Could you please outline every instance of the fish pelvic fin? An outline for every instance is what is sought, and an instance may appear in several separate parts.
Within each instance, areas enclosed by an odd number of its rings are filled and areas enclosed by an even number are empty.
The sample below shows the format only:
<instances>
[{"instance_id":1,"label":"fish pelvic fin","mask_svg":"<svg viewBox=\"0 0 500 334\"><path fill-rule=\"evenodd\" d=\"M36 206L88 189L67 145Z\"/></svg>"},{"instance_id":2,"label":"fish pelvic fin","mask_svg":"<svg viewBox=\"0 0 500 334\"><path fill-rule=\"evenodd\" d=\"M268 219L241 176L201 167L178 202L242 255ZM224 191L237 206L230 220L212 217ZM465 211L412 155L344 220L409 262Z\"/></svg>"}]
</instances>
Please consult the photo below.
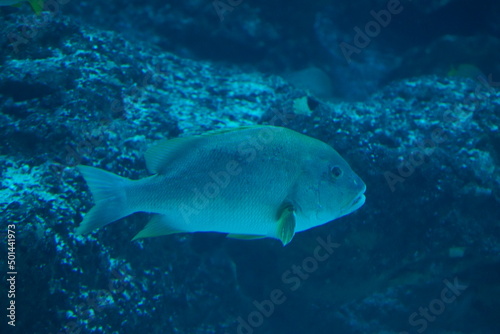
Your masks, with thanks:
<instances>
[{"instance_id":1,"label":"fish pelvic fin","mask_svg":"<svg viewBox=\"0 0 500 334\"><path fill-rule=\"evenodd\" d=\"M76 234L83 234L88 233L97 228L102 227L132 213L128 208L129 207L126 196L125 187L133 181L98 168L80 165L77 167L82 174L93 196L95 204L85 216L81 224L76 230Z\"/></svg>"},{"instance_id":2,"label":"fish pelvic fin","mask_svg":"<svg viewBox=\"0 0 500 334\"><path fill-rule=\"evenodd\" d=\"M149 221L145 228L135 235L132 241L143 238L159 236L185 232L171 227L168 218L164 215L157 214Z\"/></svg>"},{"instance_id":3,"label":"fish pelvic fin","mask_svg":"<svg viewBox=\"0 0 500 334\"><path fill-rule=\"evenodd\" d=\"M281 240L283 246L286 246L292 239L295 233L296 222L294 208L290 205L283 207L279 215L277 227L277 238Z\"/></svg>"}]
</instances>

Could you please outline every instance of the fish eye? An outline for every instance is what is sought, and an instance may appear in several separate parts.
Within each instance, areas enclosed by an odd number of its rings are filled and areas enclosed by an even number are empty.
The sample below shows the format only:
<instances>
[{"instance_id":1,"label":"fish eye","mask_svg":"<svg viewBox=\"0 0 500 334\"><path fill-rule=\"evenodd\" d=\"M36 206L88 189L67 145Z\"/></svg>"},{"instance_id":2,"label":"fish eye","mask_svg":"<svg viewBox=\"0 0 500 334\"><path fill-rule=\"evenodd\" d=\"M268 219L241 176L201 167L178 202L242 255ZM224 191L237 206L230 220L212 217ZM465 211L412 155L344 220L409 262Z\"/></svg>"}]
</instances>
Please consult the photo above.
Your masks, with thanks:
<instances>
[{"instance_id":1,"label":"fish eye","mask_svg":"<svg viewBox=\"0 0 500 334\"><path fill-rule=\"evenodd\" d=\"M343 175L343 170L338 166L334 166L330 168L330 173L334 178L338 178Z\"/></svg>"}]
</instances>

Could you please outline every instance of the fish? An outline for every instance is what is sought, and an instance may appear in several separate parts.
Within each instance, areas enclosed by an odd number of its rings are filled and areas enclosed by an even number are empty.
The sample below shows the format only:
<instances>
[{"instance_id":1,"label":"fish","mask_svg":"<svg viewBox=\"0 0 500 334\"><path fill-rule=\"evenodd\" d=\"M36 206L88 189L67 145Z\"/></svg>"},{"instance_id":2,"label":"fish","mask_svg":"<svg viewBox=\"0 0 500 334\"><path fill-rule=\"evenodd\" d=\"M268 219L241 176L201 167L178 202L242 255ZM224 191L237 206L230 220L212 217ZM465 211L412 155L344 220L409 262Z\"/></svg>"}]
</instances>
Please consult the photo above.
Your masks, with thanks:
<instances>
[{"instance_id":1,"label":"fish","mask_svg":"<svg viewBox=\"0 0 500 334\"><path fill-rule=\"evenodd\" d=\"M152 213L151 221L131 240L179 233L210 232L226 233L228 238L243 239L273 238L281 241L283 246L289 244L295 234L329 222L353 212L364 204L366 185L341 156L329 145L319 140L284 127L265 125L257 125L215 131L199 135L162 140L147 150L144 155L150 176L137 180L132 180L95 167L81 165L77 166L91 191L95 203L76 230L76 234L85 234L136 212Z\"/></svg>"},{"instance_id":2,"label":"fish","mask_svg":"<svg viewBox=\"0 0 500 334\"><path fill-rule=\"evenodd\" d=\"M29 2L34 12L38 15L42 12L44 5L43 0L0 0L0 6L13 6L17 7L21 5L21 3L25 2Z\"/></svg>"},{"instance_id":3,"label":"fish","mask_svg":"<svg viewBox=\"0 0 500 334\"><path fill-rule=\"evenodd\" d=\"M472 64L459 64L457 68L456 69L453 65L450 70L447 74L448 76L457 77L468 78L474 80L481 80L481 77L483 80L487 80L486 77L482 71L476 66Z\"/></svg>"}]
</instances>

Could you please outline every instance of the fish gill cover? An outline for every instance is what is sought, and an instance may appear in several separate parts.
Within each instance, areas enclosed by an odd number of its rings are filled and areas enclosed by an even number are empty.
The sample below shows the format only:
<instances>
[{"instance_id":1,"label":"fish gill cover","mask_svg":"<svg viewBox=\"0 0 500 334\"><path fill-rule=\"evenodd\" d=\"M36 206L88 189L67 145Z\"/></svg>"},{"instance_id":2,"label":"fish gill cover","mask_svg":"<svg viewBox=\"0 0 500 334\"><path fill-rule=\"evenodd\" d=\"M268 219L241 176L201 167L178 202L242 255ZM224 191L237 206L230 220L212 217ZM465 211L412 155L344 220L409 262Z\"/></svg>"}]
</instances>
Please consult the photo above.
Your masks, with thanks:
<instances>
[{"instance_id":1,"label":"fish gill cover","mask_svg":"<svg viewBox=\"0 0 500 334\"><path fill-rule=\"evenodd\" d=\"M28 3L0 3L0 246L2 333L283 333L498 333L500 301L500 172L499 168L500 126L499 2L491 1L315 1L181 1L96 1L47 0L38 16ZM153 216L141 211L86 236L74 233L95 202L77 165L93 166L135 181L149 176L143 153L162 139L186 138L217 130L256 125L273 125L289 129L332 146L367 186L365 205L348 216L295 235L286 247L271 239L239 240L217 233L178 234L131 241ZM293 218L292 205L283 205L280 217ZM269 178L281 176L279 167L268 171ZM230 195L246 199L244 191ZM319 192L317 206L324 200Z\"/></svg>"}]
</instances>

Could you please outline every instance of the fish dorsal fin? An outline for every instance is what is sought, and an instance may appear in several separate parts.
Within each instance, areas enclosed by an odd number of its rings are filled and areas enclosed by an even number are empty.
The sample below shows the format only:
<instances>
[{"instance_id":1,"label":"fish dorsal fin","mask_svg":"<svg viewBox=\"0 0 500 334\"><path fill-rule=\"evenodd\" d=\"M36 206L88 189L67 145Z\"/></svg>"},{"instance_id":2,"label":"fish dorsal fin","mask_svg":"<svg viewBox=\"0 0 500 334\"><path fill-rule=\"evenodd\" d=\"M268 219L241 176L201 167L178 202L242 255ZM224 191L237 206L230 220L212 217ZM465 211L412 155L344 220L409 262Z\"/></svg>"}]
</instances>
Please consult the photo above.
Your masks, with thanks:
<instances>
[{"instance_id":1,"label":"fish dorsal fin","mask_svg":"<svg viewBox=\"0 0 500 334\"><path fill-rule=\"evenodd\" d=\"M236 234L232 234L232 233L227 235L227 238L239 239L246 240L252 240L266 238L266 236L260 235L254 235Z\"/></svg>"},{"instance_id":2,"label":"fish dorsal fin","mask_svg":"<svg viewBox=\"0 0 500 334\"><path fill-rule=\"evenodd\" d=\"M292 239L295 233L296 222L294 209L292 205L288 204L289 205L282 205L278 215L278 220L276 233L278 240L279 238L284 246L288 244Z\"/></svg>"},{"instance_id":3,"label":"fish dorsal fin","mask_svg":"<svg viewBox=\"0 0 500 334\"><path fill-rule=\"evenodd\" d=\"M161 215L157 214L148 223L143 230L136 234L132 240L133 241L141 238L145 238L166 235L185 232L177 229L171 228L170 223L165 215Z\"/></svg>"},{"instance_id":4,"label":"fish dorsal fin","mask_svg":"<svg viewBox=\"0 0 500 334\"><path fill-rule=\"evenodd\" d=\"M188 152L190 147L192 147L201 136L193 136L191 137L182 137L162 140L155 145L149 148L144 154L148 171L153 174L160 174L165 171L169 164L175 160L178 157Z\"/></svg>"},{"instance_id":5,"label":"fish dorsal fin","mask_svg":"<svg viewBox=\"0 0 500 334\"><path fill-rule=\"evenodd\" d=\"M248 126L243 126L231 128L223 128L219 129L211 130L202 134L201 136L210 136L223 134L244 130L262 128L266 127L270 128L274 126L258 125L246 125Z\"/></svg>"},{"instance_id":6,"label":"fish dorsal fin","mask_svg":"<svg viewBox=\"0 0 500 334\"><path fill-rule=\"evenodd\" d=\"M201 135L197 135L188 137L181 137L170 139L161 140L147 150L144 154L148 171L153 174L162 174L175 159L191 151L198 144L202 141L209 139L208 137L226 134L231 132L244 130L248 129L264 127L260 125L253 125L249 126L245 126L241 127L220 129L207 132Z\"/></svg>"}]
</instances>

